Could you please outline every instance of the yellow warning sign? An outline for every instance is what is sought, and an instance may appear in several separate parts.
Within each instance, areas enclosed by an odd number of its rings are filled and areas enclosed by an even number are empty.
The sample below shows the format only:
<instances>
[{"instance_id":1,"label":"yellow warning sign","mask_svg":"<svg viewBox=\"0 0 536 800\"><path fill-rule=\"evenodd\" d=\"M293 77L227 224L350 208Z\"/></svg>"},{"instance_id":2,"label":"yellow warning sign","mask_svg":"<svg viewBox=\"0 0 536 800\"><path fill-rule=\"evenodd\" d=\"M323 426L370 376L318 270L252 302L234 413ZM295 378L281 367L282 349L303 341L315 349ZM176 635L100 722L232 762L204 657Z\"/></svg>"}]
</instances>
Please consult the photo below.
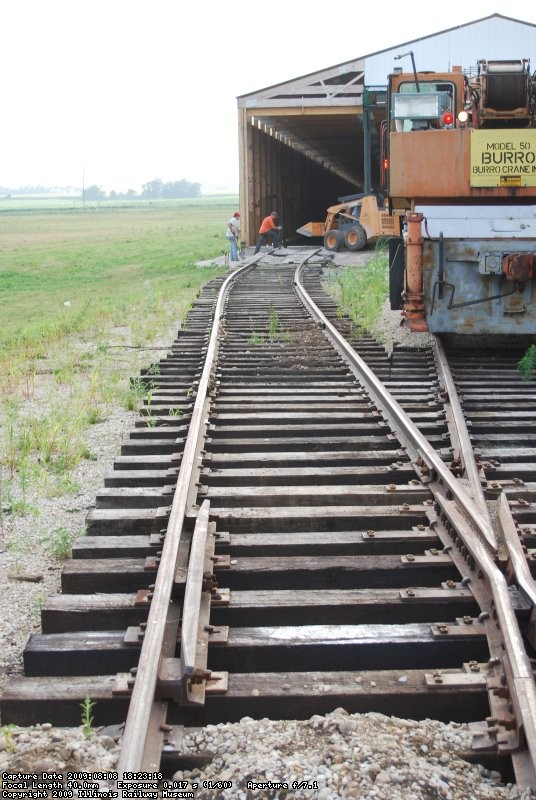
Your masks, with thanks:
<instances>
[{"instance_id":1,"label":"yellow warning sign","mask_svg":"<svg viewBox=\"0 0 536 800\"><path fill-rule=\"evenodd\" d=\"M488 130L471 130L471 162L470 185L476 187L511 187L536 186L536 130L532 129L500 130L492 129Z\"/></svg>"},{"instance_id":2,"label":"yellow warning sign","mask_svg":"<svg viewBox=\"0 0 536 800\"><path fill-rule=\"evenodd\" d=\"M502 175L500 178L500 186L522 186L521 176L517 175L512 176Z\"/></svg>"}]
</instances>

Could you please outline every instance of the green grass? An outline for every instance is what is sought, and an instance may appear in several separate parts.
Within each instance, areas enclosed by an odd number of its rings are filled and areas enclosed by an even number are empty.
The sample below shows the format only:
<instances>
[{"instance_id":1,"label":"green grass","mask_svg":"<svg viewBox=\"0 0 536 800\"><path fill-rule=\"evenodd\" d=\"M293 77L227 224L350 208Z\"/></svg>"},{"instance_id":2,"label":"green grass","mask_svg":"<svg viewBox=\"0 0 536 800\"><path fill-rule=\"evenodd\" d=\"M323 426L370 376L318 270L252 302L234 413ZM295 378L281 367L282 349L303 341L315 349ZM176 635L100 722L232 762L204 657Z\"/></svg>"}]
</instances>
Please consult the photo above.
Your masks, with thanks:
<instances>
[{"instance_id":1,"label":"green grass","mask_svg":"<svg viewBox=\"0 0 536 800\"><path fill-rule=\"evenodd\" d=\"M531 344L526 351L518 363L517 368L523 380L530 381L536 370L536 344Z\"/></svg>"},{"instance_id":2,"label":"green grass","mask_svg":"<svg viewBox=\"0 0 536 800\"><path fill-rule=\"evenodd\" d=\"M0 728L0 736L3 736L5 749L10 754L16 752L16 745L13 736L13 732L16 727L13 723L10 723L1 727Z\"/></svg>"},{"instance_id":3,"label":"green grass","mask_svg":"<svg viewBox=\"0 0 536 800\"><path fill-rule=\"evenodd\" d=\"M328 288L338 301L340 312L347 315L358 327L371 331L380 316L382 307L388 295L388 255L383 247L378 246L370 260L363 266L353 266L345 268L336 275Z\"/></svg>"},{"instance_id":4,"label":"green grass","mask_svg":"<svg viewBox=\"0 0 536 800\"><path fill-rule=\"evenodd\" d=\"M47 497L78 490L71 474L81 460L93 457L85 442L84 429L103 422L115 406L136 409L145 390L141 381L128 382L144 366L157 375L159 353L150 348L156 337L169 334L184 319L202 285L222 270L196 267L194 262L216 257L227 251L226 222L238 202L236 198L218 198L131 204L126 209L102 202L103 211L91 213L72 213L65 209L46 214L33 201L24 207L0 205L0 496L10 500L0 507L0 523L3 514L26 513L32 507L27 498L32 489ZM39 402L45 392L47 402Z\"/></svg>"},{"instance_id":5,"label":"green grass","mask_svg":"<svg viewBox=\"0 0 536 800\"><path fill-rule=\"evenodd\" d=\"M275 339L278 333L279 329L279 320L277 312L271 304L270 309L269 320L268 325L270 338L271 340Z\"/></svg>"},{"instance_id":6,"label":"green grass","mask_svg":"<svg viewBox=\"0 0 536 800\"><path fill-rule=\"evenodd\" d=\"M42 538L41 542L46 551L58 560L65 560L71 556L73 540L75 536L71 536L64 526L59 526Z\"/></svg>"},{"instance_id":7,"label":"green grass","mask_svg":"<svg viewBox=\"0 0 536 800\"><path fill-rule=\"evenodd\" d=\"M138 205L134 203L127 209L110 207L106 212L45 214L37 211L32 214L1 213L0 266L0 355L0 360L7 355L39 348L45 343L113 321L115 325L127 324L136 315L146 314L164 302L176 302L179 297L191 300L201 285L211 276L209 271L194 269L194 261L216 257L226 251L225 222L237 202L223 202L219 201L172 201Z\"/></svg>"}]
</instances>

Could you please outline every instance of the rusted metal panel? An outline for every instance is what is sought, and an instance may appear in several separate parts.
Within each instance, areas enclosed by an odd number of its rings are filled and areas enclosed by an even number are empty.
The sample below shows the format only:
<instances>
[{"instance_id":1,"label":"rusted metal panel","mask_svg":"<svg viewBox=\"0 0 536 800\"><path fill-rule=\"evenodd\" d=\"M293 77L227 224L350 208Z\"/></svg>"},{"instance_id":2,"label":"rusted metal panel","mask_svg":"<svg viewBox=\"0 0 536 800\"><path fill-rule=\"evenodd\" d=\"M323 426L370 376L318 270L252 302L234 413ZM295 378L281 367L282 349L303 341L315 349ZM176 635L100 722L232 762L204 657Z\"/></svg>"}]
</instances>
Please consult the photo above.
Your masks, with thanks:
<instances>
[{"instance_id":1,"label":"rusted metal panel","mask_svg":"<svg viewBox=\"0 0 536 800\"><path fill-rule=\"evenodd\" d=\"M438 131L413 131L400 133L392 132L390 136L390 192L392 196L421 197L462 197L470 195L469 178L469 140L468 131L436 130Z\"/></svg>"},{"instance_id":2,"label":"rusted metal panel","mask_svg":"<svg viewBox=\"0 0 536 800\"><path fill-rule=\"evenodd\" d=\"M394 197L410 197L416 200L420 198L457 198L534 197L534 189L529 186L511 187L470 187L470 162L471 129L458 129L454 130L435 130L396 132L390 133L390 194Z\"/></svg>"}]
</instances>

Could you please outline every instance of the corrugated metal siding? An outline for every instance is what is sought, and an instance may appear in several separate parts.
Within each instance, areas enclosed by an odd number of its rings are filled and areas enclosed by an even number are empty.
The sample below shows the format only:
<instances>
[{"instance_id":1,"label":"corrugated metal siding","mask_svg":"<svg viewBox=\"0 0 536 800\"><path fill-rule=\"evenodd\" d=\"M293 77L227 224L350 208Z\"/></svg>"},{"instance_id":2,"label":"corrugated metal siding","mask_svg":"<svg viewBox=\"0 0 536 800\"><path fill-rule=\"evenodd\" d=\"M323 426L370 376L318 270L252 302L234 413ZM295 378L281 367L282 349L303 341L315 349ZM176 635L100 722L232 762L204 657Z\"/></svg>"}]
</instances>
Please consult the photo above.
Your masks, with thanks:
<instances>
[{"instance_id":1,"label":"corrugated metal siding","mask_svg":"<svg viewBox=\"0 0 536 800\"><path fill-rule=\"evenodd\" d=\"M530 24L502 18L491 18L464 25L457 29L437 34L402 45L365 58L365 85L382 85L387 83L387 77L395 67L402 67L404 72L411 72L411 61L409 57L395 61L394 56L413 50L417 70L448 71L452 66L459 65L466 70L475 66L479 59L505 59L510 60L526 58L530 59L532 72L536 67L536 26Z\"/></svg>"}]
</instances>

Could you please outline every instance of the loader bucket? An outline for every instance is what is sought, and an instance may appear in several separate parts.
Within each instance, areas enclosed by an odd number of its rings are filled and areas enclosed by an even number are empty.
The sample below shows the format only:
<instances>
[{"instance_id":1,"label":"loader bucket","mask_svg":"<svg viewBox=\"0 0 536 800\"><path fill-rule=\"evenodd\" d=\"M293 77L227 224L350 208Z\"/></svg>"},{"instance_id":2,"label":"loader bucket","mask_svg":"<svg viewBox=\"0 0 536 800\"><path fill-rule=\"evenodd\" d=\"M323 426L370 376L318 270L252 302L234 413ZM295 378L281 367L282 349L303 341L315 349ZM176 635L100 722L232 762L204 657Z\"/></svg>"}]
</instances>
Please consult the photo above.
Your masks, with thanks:
<instances>
[{"instance_id":1,"label":"loader bucket","mask_svg":"<svg viewBox=\"0 0 536 800\"><path fill-rule=\"evenodd\" d=\"M325 222L309 222L297 229L296 233L309 237L323 237L325 230Z\"/></svg>"}]
</instances>

